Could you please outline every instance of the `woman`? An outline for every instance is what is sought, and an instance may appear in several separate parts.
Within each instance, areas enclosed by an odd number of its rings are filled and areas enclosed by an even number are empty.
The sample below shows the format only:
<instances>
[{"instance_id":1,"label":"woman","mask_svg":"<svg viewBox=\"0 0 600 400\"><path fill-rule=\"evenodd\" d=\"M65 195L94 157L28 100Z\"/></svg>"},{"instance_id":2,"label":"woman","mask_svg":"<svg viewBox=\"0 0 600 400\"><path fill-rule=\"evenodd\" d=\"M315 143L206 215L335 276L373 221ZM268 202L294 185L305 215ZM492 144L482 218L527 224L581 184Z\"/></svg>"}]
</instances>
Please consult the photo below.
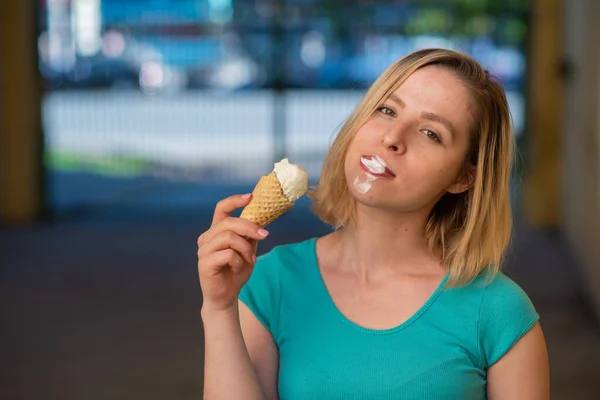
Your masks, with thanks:
<instances>
[{"instance_id":1,"label":"woman","mask_svg":"<svg viewBox=\"0 0 600 400\"><path fill-rule=\"evenodd\" d=\"M319 185L310 193L317 216L337 229L327 236L278 247L256 261L256 244L269 233L248 221L231 217L229 213L249 203L250 195L233 196L218 203L211 228L199 237L199 274L204 300L202 310L206 344L205 367L205 399L549 399L549 372L546 348L537 313L525 293L498 270L512 230L509 191L512 137L509 110L504 91L473 58L452 51L433 49L414 52L392 64L374 83L341 130L326 157Z\"/></svg>"}]
</instances>

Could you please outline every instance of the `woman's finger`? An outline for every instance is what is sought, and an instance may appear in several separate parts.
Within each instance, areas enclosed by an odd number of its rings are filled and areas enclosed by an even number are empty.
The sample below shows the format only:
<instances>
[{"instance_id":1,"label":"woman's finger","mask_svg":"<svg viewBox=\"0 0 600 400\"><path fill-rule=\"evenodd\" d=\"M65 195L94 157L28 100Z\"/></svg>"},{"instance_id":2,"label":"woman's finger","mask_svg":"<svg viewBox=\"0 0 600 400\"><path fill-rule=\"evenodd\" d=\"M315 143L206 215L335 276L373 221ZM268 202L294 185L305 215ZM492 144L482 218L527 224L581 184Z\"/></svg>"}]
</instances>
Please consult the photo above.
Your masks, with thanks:
<instances>
[{"instance_id":1,"label":"woman's finger","mask_svg":"<svg viewBox=\"0 0 600 400\"><path fill-rule=\"evenodd\" d=\"M215 236L224 231L231 231L242 237L258 240L262 240L268 236L269 232L252 222L241 218L231 217L227 217L204 234L203 241L205 243L210 242Z\"/></svg>"},{"instance_id":2,"label":"woman's finger","mask_svg":"<svg viewBox=\"0 0 600 400\"><path fill-rule=\"evenodd\" d=\"M226 218L230 216L233 211L246 205L249 203L252 196L251 194L245 194L241 195L237 195L231 196L218 202L215 208L211 227L217 224Z\"/></svg>"},{"instance_id":3,"label":"woman's finger","mask_svg":"<svg viewBox=\"0 0 600 400\"><path fill-rule=\"evenodd\" d=\"M234 249L225 249L205 255L202 261L202 266L199 271L202 279L202 275L213 276L220 274L222 270L228 266L237 270L241 269L244 265L244 260Z\"/></svg>"},{"instance_id":4,"label":"woman's finger","mask_svg":"<svg viewBox=\"0 0 600 400\"><path fill-rule=\"evenodd\" d=\"M203 252L210 253L230 248L234 250L243 257L246 262L253 265L253 259L254 253L252 244L237 234L231 231L224 231L217 234L209 243L208 241L204 247Z\"/></svg>"}]
</instances>

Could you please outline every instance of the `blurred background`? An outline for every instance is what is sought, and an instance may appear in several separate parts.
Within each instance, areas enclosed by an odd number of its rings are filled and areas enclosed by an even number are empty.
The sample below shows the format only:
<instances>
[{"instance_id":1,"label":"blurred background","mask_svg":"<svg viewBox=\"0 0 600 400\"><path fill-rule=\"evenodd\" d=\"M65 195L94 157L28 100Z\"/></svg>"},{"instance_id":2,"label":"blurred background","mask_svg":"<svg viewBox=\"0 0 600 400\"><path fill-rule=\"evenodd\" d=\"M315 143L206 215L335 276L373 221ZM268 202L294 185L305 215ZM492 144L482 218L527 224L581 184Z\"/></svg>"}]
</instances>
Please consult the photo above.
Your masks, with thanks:
<instances>
[{"instance_id":1,"label":"blurred background","mask_svg":"<svg viewBox=\"0 0 600 400\"><path fill-rule=\"evenodd\" d=\"M509 100L519 152L513 182L516 231L504 271L527 291L539 311L549 346L553 399L596 399L600 397L600 78L600 3L595 0L401 0L31 0L0 2L0 223L1 397L8 399L199 399L202 393L203 339L199 312L202 300L196 272L196 238L208 228L215 202L232 194L251 191L258 177L271 171L273 162L285 157L306 167L312 184L317 181L324 156L338 129L376 77L395 60L419 48L442 47L470 53L504 84ZM330 231L309 212L310 202L306 198L272 226L260 254L277 245L321 235Z\"/></svg>"}]
</instances>

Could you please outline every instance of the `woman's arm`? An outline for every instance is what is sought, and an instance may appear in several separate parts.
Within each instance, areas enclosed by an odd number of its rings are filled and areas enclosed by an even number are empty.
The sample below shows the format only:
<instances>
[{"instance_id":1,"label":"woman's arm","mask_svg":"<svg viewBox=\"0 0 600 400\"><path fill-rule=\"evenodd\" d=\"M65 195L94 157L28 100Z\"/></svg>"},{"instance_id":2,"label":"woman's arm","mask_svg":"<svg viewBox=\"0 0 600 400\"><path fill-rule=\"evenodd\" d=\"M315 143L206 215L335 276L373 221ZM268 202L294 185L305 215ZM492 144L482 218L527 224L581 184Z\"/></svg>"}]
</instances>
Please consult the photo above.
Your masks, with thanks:
<instances>
[{"instance_id":1,"label":"woman's arm","mask_svg":"<svg viewBox=\"0 0 600 400\"><path fill-rule=\"evenodd\" d=\"M203 307L201 312L204 325L205 345L204 388L203 399L208 400L222 399L231 400L262 400L266 398L261 388L257 375L254 370L249 354L243 339L238 307L236 306L226 310L214 310Z\"/></svg>"},{"instance_id":2,"label":"woman's arm","mask_svg":"<svg viewBox=\"0 0 600 400\"><path fill-rule=\"evenodd\" d=\"M233 211L249 203L252 195L236 195L220 201L216 206L211 227L198 238L198 270L203 299L201 315L203 320L205 341L204 390L204 399L249 400L261 400L265 397L254 369L242 335L238 299L241 289L248 281L256 263L256 250L258 241L264 239L269 233L255 223L230 216Z\"/></svg>"},{"instance_id":3,"label":"woman's arm","mask_svg":"<svg viewBox=\"0 0 600 400\"><path fill-rule=\"evenodd\" d=\"M488 369L487 395L489 400L546 400L550 399L549 363L544 336L540 324L536 323L502 358Z\"/></svg>"},{"instance_id":4,"label":"woman's arm","mask_svg":"<svg viewBox=\"0 0 600 400\"><path fill-rule=\"evenodd\" d=\"M278 383L279 361L279 353L272 335L262 323L257 318L251 310L243 303L239 301L239 307L240 319L243 336L251 361L253 367L258 379L263 392L268 400L278 400Z\"/></svg>"}]
</instances>

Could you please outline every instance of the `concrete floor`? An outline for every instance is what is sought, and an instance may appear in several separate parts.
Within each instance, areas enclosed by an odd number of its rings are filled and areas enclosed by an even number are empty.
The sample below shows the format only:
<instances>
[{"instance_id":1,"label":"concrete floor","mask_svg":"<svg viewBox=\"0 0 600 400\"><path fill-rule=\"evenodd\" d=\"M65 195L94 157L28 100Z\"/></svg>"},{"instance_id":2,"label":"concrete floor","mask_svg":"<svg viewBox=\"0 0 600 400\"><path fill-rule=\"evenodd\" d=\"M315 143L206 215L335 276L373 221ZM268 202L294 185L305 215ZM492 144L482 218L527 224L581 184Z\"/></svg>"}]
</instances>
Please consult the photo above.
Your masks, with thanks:
<instances>
[{"instance_id":1,"label":"concrete floor","mask_svg":"<svg viewBox=\"0 0 600 400\"><path fill-rule=\"evenodd\" d=\"M131 221L66 222L42 225L32 229L0 229L0 309L2 313L0 385L3 399L87 399L200 399L202 390L203 346L202 324L199 315L201 300L196 268L196 239L208 223L205 217L185 219L161 220L147 218ZM576 268L558 235L521 227L518 231L506 272L527 291L541 315L541 322L546 334L551 362L553 399L600 399L600 333L582 294ZM271 235L260 251L265 251L280 243L288 243L324 233L327 229L313 223L295 224L304 216L291 213L287 222L279 221L271 227ZM295 231L284 230L292 225Z\"/></svg>"}]
</instances>

